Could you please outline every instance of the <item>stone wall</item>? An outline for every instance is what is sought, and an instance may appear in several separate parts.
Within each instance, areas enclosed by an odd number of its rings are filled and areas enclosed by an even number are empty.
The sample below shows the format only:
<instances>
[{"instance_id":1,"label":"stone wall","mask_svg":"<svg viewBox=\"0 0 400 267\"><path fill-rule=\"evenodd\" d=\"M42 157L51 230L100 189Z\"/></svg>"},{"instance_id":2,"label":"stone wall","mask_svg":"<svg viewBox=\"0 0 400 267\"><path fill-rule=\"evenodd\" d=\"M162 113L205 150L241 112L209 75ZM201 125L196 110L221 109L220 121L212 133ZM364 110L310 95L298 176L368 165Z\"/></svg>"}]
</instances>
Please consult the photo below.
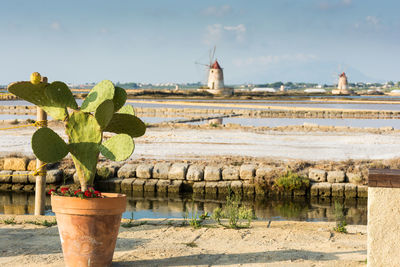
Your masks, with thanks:
<instances>
[{"instance_id":1,"label":"stone wall","mask_svg":"<svg viewBox=\"0 0 400 267\"><path fill-rule=\"evenodd\" d=\"M104 161L99 164L95 183L96 188L102 191L130 193L135 192L150 192L164 195L190 192L197 196L204 196L208 198L224 198L230 190L247 198L261 197L279 195L301 197L307 196L325 198L337 197L342 198L366 198L368 194L366 183L366 166L361 166L356 164L332 166L328 164L319 164L307 162L296 162L289 166L282 163L271 163L259 162L255 163L219 162L206 162L202 161L194 162L135 162L119 163ZM34 191L35 178L31 175L35 167L35 160L24 158L11 157L0 159L0 190ZM48 167L46 182L48 189L57 188L64 184L71 185L79 183L74 169L69 159L68 164L54 165ZM285 174L288 167L311 181L309 187L298 190L293 190L282 192L273 188L274 180Z\"/></svg>"}]
</instances>

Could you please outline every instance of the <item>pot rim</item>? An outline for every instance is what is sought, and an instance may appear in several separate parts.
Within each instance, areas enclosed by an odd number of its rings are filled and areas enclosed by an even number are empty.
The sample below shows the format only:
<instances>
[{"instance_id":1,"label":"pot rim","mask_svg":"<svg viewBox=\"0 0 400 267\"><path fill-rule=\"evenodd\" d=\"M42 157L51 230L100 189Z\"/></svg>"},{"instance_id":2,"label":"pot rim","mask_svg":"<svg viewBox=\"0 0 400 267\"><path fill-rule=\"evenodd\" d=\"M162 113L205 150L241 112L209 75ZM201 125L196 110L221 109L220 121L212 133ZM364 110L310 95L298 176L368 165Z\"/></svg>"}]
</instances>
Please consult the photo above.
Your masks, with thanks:
<instances>
[{"instance_id":1,"label":"pot rim","mask_svg":"<svg viewBox=\"0 0 400 267\"><path fill-rule=\"evenodd\" d=\"M58 213L70 214L81 215L111 215L122 214L126 209L126 204L127 202L125 194L115 193L102 193L106 198L84 198L82 199L78 197L59 196L53 195L51 197L51 203L53 212Z\"/></svg>"}]
</instances>

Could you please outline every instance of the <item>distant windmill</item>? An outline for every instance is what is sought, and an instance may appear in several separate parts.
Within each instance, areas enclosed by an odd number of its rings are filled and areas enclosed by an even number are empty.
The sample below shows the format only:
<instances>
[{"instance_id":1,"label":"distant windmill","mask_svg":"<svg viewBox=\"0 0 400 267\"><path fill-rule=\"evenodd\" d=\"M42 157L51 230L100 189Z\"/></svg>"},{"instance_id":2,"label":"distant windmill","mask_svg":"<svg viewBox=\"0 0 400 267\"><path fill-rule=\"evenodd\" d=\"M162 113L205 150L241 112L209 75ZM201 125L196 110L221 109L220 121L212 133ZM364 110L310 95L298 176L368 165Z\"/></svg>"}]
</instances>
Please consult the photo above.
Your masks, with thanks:
<instances>
[{"instance_id":1,"label":"distant windmill","mask_svg":"<svg viewBox=\"0 0 400 267\"><path fill-rule=\"evenodd\" d=\"M332 90L332 94L349 94L353 93L349 88L348 83L348 79L346 74L343 68L339 65L338 70L339 68L339 73L338 77L337 74L335 75L338 82L337 83L337 89Z\"/></svg>"}]
</instances>

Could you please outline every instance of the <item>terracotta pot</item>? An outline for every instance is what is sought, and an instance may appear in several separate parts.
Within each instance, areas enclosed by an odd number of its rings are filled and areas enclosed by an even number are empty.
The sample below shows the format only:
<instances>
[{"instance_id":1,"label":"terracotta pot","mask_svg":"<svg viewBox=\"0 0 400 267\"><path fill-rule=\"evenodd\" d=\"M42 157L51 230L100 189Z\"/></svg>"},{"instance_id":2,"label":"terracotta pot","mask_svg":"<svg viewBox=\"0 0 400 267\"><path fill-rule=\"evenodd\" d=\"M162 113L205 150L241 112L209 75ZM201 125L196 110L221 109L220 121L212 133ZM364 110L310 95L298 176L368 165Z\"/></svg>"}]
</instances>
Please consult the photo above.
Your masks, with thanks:
<instances>
[{"instance_id":1,"label":"terracotta pot","mask_svg":"<svg viewBox=\"0 0 400 267\"><path fill-rule=\"evenodd\" d=\"M73 197L51 196L51 203L53 212L55 212L61 241L65 264L68 267L82 267L86 266L95 267L102 267L111 265L122 214L126 208L126 196L122 194L108 193L102 193L106 198L96 198L84 199Z\"/></svg>"}]
</instances>

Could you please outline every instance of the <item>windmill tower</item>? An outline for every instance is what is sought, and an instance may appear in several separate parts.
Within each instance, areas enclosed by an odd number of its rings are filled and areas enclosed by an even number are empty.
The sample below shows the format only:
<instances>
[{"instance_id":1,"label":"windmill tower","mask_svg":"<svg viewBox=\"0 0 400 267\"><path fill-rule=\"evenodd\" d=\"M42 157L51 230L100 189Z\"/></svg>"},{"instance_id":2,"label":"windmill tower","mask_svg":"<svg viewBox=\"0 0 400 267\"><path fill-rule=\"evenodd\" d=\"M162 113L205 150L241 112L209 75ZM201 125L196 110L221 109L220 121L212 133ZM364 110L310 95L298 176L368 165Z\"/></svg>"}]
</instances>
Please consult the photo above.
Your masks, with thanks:
<instances>
[{"instance_id":1,"label":"windmill tower","mask_svg":"<svg viewBox=\"0 0 400 267\"><path fill-rule=\"evenodd\" d=\"M219 64L217 60L215 60L215 61L210 67L209 71L208 82L207 84L209 89L216 90L225 88L224 87L224 82L223 71Z\"/></svg>"},{"instance_id":2,"label":"windmill tower","mask_svg":"<svg viewBox=\"0 0 400 267\"><path fill-rule=\"evenodd\" d=\"M212 94L219 95L231 95L233 94L233 90L234 89L225 87L224 83L224 79L223 70L220 65L216 59L214 61L214 58L216 47L214 46L213 50L210 51L209 64L201 64L206 66L208 70L208 74L207 87L206 91ZM197 63L195 64L200 64L200 63L195 62Z\"/></svg>"},{"instance_id":3,"label":"windmill tower","mask_svg":"<svg viewBox=\"0 0 400 267\"><path fill-rule=\"evenodd\" d=\"M344 91L348 90L348 84L347 77L345 73L346 72L342 72L339 76L338 86L338 90L346 90Z\"/></svg>"}]
</instances>

